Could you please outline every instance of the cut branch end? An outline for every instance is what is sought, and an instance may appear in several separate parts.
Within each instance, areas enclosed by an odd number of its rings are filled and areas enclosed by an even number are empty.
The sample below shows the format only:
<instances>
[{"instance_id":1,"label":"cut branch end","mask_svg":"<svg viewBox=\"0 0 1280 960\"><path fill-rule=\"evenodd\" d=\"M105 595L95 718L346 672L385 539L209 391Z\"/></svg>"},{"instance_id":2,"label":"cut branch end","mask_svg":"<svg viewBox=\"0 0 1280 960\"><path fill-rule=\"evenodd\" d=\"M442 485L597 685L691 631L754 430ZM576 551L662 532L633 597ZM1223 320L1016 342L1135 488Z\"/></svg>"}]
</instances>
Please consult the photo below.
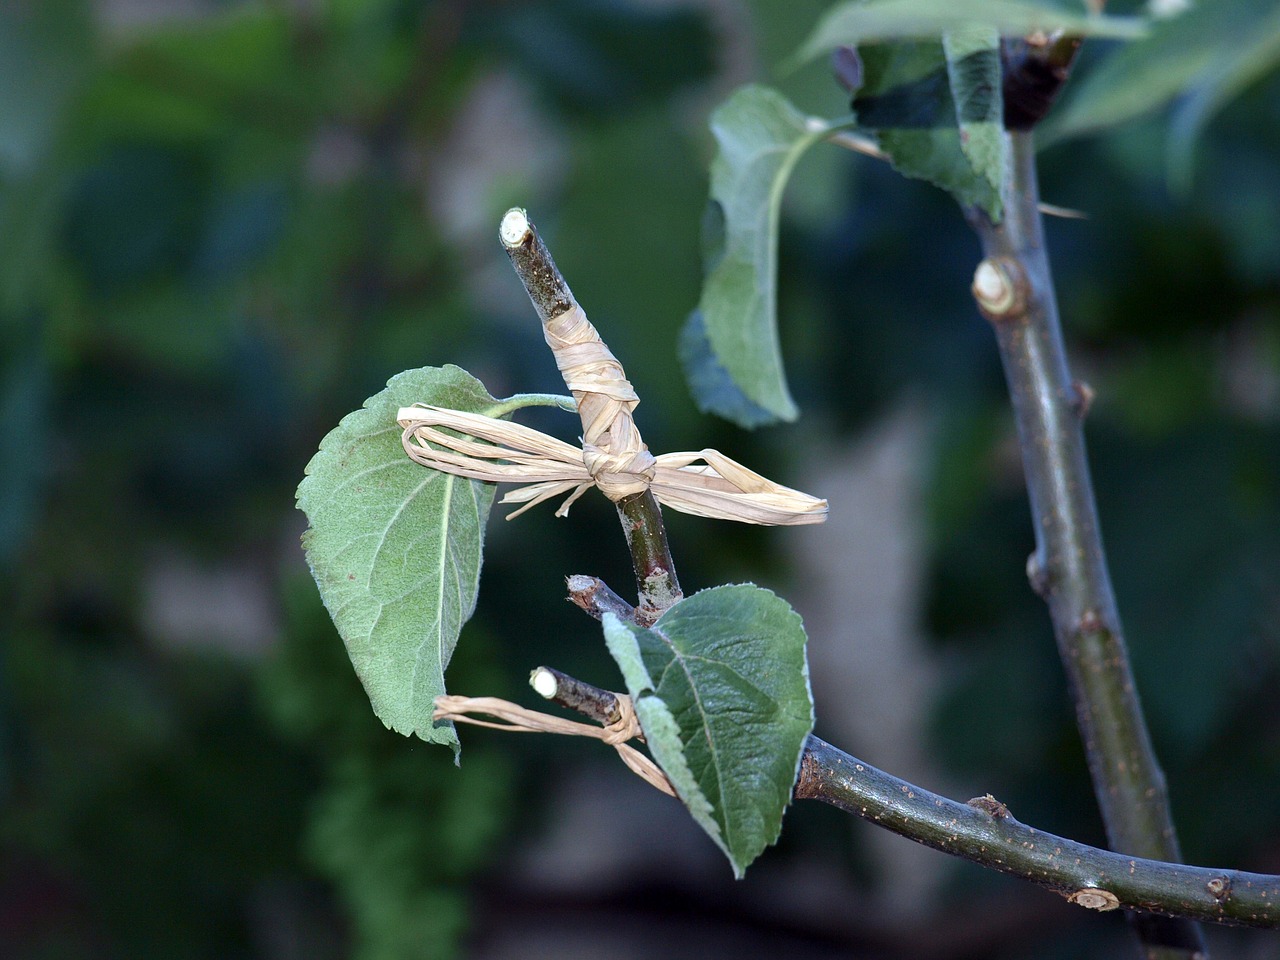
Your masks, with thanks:
<instances>
[{"instance_id":1,"label":"cut branch end","mask_svg":"<svg viewBox=\"0 0 1280 960\"><path fill-rule=\"evenodd\" d=\"M519 246L530 233L530 224L525 210L517 207L507 211L500 224L500 238L505 247L509 249Z\"/></svg>"}]
</instances>

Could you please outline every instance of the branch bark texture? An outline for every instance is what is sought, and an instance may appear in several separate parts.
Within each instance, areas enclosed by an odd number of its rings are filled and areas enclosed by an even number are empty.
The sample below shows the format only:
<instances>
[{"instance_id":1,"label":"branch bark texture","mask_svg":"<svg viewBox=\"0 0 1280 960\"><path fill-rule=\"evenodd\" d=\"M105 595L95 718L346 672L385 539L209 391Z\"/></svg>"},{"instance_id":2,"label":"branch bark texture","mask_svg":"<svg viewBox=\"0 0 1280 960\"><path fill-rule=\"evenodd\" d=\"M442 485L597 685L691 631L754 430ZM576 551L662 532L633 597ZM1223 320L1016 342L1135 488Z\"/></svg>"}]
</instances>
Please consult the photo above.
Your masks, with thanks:
<instances>
[{"instance_id":1,"label":"branch bark texture","mask_svg":"<svg viewBox=\"0 0 1280 960\"><path fill-rule=\"evenodd\" d=\"M1095 791L1111 848L1118 852L1152 860L1176 862L1180 857L1165 785L1140 708L1103 549L1081 424L1090 391L1070 378L1039 211L1033 142L1030 132L1010 132L1011 174L1004 198L1004 220L995 225L979 210L969 214L987 258L975 276L974 296L995 330L1017 425L1037 545L1027 567L1033 586L1047 601L1061 658L1069 681ZM1204 948L1195 929L1172 930L1140 921L1135 926L1149 958L1204 956Z\"/></svg>"},{"instance_id":2,"label":"branch bark texture","mask_svg":"<svg viewBox=\"0 0 1280 960\"><path fill-rule=\"evenodd\" d=\"M1187 866L1098 849L1019 823L1000 802L988 796L961 803L940 796L872 767L815 737L810 737L801 764L795 798L820 800L925 845L1054 890L1080 906L1100 910L1125 908L1142 912L1152 920L1168 917L1191 918L1209 922L1274 928L1280 925L1280 876ZM1163 943L1150 945L1152 949L1173 949L1187 954L1201 950L1198 926L1184 922L1152 926L1168 935Z\"/></svg>"},{"instance_id":3,"label":"branch bark texture","mask_svg":"<svg viewBox=\"0 0 1280 960\"><path fill-rule=\"evenodd\" d=\"M1158 862L1095 848L1021 824L1002 803L989 795L959 803L897 778L811 735L806 744L793 797L822 801L916 842L1053 890L1083 908L1104 911L1126 908L1153 919L1192 918L1215 923L1274 928L1280 926L1280 876ZM617 720L618 704L614 694L545 666L534 672L534 686L540 673L550 674L554 681L541 693L553 701L604 724ZM1188 930L1198 938L1197 926L1174 924L1160 928L1171 933ZM1185 952L1198 949L1192 940L1165 945Z\"/></svg>"}]
</instances>

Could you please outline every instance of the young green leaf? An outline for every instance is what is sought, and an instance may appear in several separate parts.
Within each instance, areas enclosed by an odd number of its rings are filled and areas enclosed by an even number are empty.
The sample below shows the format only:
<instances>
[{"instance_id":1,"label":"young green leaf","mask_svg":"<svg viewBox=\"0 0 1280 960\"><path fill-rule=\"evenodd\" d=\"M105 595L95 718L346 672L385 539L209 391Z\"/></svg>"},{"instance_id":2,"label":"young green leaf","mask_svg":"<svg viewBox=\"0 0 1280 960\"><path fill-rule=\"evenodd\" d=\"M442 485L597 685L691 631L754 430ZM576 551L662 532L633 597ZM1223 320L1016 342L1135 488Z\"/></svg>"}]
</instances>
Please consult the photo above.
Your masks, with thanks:
<instances>
[{"instance_id":1,"label":"young green leaf","mask_svg":"<svg viewBox=\"0 0 1280 960\"><path fill-rule=\"evenodd\" d=\"M1280 64L1280 14L1273 0L1238 0L1232 3L1201 3L1176 16L1154 23L1149 38L1116 52L1091 73L1084 76L1058 115L1048 124L1047 138L1054 141L1118 126L1148 112L1164 106L1183 94L1190 94L1174 123L1174 162L1186 165L1188 148L1213 113L1251 81Z\"/></svg>"},{"instance_id":2,"label":"young green leaf","mask_svg":"<svg viewBox=\"0 0 1280 960\"><path fill-rule=\"evenodd\" d=\"M1006 171L1001 80L1002 72L999 50L1000 40L997 31L990 26L970 25L945 33L942 38L949 83L959 129L960 148L975 174L990 185L992 198L988 212L994 221L1000 220L1000 192Z\"/></svg>"},{"instance_id":3,"label":"young green leaf","mask_svg":"<svg viewBox=\"0 0 1280 960\"><path fill-rule=\"evenodd\" d=\"M608 647L620 667L651 752L694 817L728 857L737 876L779 835L784 811L790 800L803 749L814 722L805 648L806 636L800 618L785 601L763 588L744 583L707 589L678 602L647 629L606 614L603 626Z\"/></svg>"},{"instance_id":4,"label":"young green leaf","mask_svg":"<svg viewBox=\"0 0 1280 960\"><path fill-rule=\"evenodd\" d=\"M1280 65L1280 9L1274 9L1267 20L1259 25L1257 32L1243 41L1231 56L1221 58L1199 78L1187 97L1176 107L1171 124L1170 149L1170 181L1184 188L1190 183L1193 151L1195 144L1204 128L1216 113L1251 84Z\"/></svg>"},{"instance_id":5,"label":"young green leaf","mask_svg":"<svg viewBox=\"0 0 1280 960\"><path fill-rule=\"evenodd\" d=\"M861 47L865 83L852 102L861 127L875 130L880 147L889 156L893 167L905 176L926 180L951 193L962 206L977 206L999 219L999 178L1003 176L999 84L984 99L978 94L983 85L990 82L991 63L980 54L963 64L966 46L973 46L972 39L953 41L960 58L949 57L942 41L905 42ZM979 137L967 154L964 125L970 125L970 117ZM953 73L967 99L958 104L952 92ZM996 110L994 130L989 116Z\"/></svg>"},{"instance_id":6,"label":"young green leaf","mask_svg":"<svg viewBox=\"0 0 1280 960\"><path fill-rule=\"evenodd\" d=\"M832 124L811 123L778 92L756 85L738 89L713 115L710 126L720 148L711 169L711 204L723 221L723 246L707 256L707 272L698 309L712 364L723 370L729 381L718 375L710 379L694 377L691 386L702 409L726 414L744 426L796 418L798 412L787 385L779 345L776 311L777 243L782 193L793 168L806 149L832 131ZM710 395L705 386L710 381L718 391L729 385L741 393L741 400L725 405Z\"/></svg>"},{"instance_id":7,"label":"young green leaf","mask_svg":"<svg viewBox=\"0 0 1280 960\"><path fill-rule=\"evenodd\" d=\"M491 398L479 381L453 365L404 371L324 438L298 489L298 504L311 522L303 541L312 574L377 716L391 729L459 749L453 726L432 724L433 700L445 692L443 675L462 627L475 609L485 526L495 486L430 470L413 463L403 451L397 409L418 402L485 414L512 408Z\"/></svg>"},{"instance_id":8,"label":"young green leaf","mask_svg":"<svg viewBox=\"0 0 1280 960\"><path fill-rule=\"evenodd\" d=\"M906 39L937 39L945 33L979 24L995 29L1001 36L1023 37L1037 32L1052 33L1057 31L1084 37L1136 38L1145 34L1146 22L1140 18L1074 14L1053 3L1016 0L856 0L836 5L822 18L795 58L806 62L837 47Z\"/></svg>"},{"instance_id":9,"label":"young green leaf","mask_svg":"<svg viewBox=\"0 0 1280 960\"><path fill-rule=\"evenodd\" d=\"M774 423L777 419L771 412L752 402L734 382L715 355L707 338L705 325L700 311L694 310L686 320L678 339L678 353L690 388L699 410L716 415L747 429Z\"/></svg>"}]
</instances>

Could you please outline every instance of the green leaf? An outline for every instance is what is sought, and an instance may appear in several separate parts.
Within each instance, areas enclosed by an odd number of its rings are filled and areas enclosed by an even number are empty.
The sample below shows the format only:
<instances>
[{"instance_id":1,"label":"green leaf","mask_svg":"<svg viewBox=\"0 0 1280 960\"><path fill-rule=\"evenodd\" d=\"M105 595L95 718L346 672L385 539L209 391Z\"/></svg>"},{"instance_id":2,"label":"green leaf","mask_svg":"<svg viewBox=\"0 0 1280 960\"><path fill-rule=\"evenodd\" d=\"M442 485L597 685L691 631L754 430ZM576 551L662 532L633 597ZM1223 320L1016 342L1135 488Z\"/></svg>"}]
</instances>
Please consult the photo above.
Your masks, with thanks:
<instances>
[{"instance_id":1,"label":"green leaf","mask_svg":"<svg viewBox=\"0 0 1280 960\"><path fill-rule=\"evenodd\" d=\"M91 28L92 16L83 0L46 0L40 3L0 5L0 176L29 175L46 157L67 118L68 112L90 77L95 55Z\"/></svg>"},{"instance_id":2,"label":"green leaf","mask_svg":"<svg viewBox=\"0 0 1280 960\"><path fill-rule=\"evenodd\" d=\"M1006 171L1003 122L1002 71L999 53L999 36L994 27L971 25L944 33L942 40L951 94L955 107L961 150L976 175L984 179L991 189L992 204L987 211L995 222L1000 220L1000 193Z\"/></svg>"},{"instance_id":3,"label":"green leaf","mask_svg":"<svg viewBox=\"0 0 1280 960\"><path fill-rule=\"evenodd\" d=\"M1001 133L986 127L993 109L1000 127L1000 98L994 93L983 102L977 92L989 67L980 56L966 64L951 64L941 41L873 45L860 49L864 72L864 84L852 102L862 127L876 130L878 142L896 170L909 177L926 180L951 193L963 206L979 206L996 218L1000 217L999 178L1004 175L999 156ZM967 154L960 124L972 116L985 136L972 145L974 160ZM951 87L953 71L968 99L960 106L954 100ZM964 50L964 41L956 39L957 50Z\"/></svg>"},{"instance_id":4,"label":"green leaf","mask_svg":"<svg viewBox=\"0 0 1280 960\"><path fill-rule=\"evenodd\" d=\"M1170 156L1170 180L1185 188L1190 182L1192 152L1200 133L1216 113L1228 102L1256 80L1275 69L1280 62L1280 10L1273 10L1271 16L1227 55L1216 60L1198 79L1185 101L1176 108L1171 125Z\"/></svg>"},{"instance_id":5,"label":"green leaf","mask_svg":"<svg viewBox=\"0 0 1280 960\"><path fill-rule=\"evenodd\" d=\"M999 0L858 0L834 6L818 24L795 58L805 62L840 46L857 46L864 43L906 39L937 39L945 33L979 24L989 26L1004 36L1025 36L1040 31L1048 33L1059 31L1078 36L1136 38L1145 34L1146 23L1144 19L1071 14L1055 4Z\"/></svg>"},{"instance_id":6,"label":"green leaf","mask_svg":"<svg viewBox=\"0 0 1280 960\"><path fill-rule=\"evenodd\" d=\"M510 51L510 59L556 104L567 111L620 113L646 102L664 102L682 88L705 79L715 71L714 42L705 11L687 5L660 5L624 0L602 3L595 0L545 0L518 4L500 18L492 18L501 47Z\"/></svg>"},{"instance_id":7,"label":"green leaf","mask_svg":"<svg viewBox=\"0 0 1280 960\"><path fill-rule=\"evenodd\" d=\"M737 877L779 835L806 741L814 722L805 651L806 635L799 615L782 599L764 588L744 584L710 588L678 602L647 629L606 614L604 628L608 648L620 667L651 752L694 817L729 858Z\"/></svg>"},{"instance_id":8,"label":"green leaf","mask_svg":"<svg viewBox=\"0 0 1280 960\"><path fill-rule=\"evenodd\" d=\"M1155 22L1147 39L1116 52L1076 85L1074 92L1048 127L1047 136L1056 140L1117 126L1164 105L1188 90L1207 91L1209 109L1189 127L1196 132L1216 107L1259 74L1275 66L1280 56L1280 15L1273 0L1238 0L1230 3L1200 2L1181 15Z\"/></svg>"},{"instance_id":9,"label":"green leaf","mask_svg":"<svg viewBox=\"0 0 1280 960\"><path fill-rule=\"evenodd\" d=\"M752 402L734 382L715 355L707 338L704 321L700 311L696 310L690 314L680 332L678 342L678 353L690 388L699 410L716 415L748 429L773 423L777 420L771 412Z\"/></svg>"},{"instance_id":10,"label":"green leaf","mask_svg":"<svg viewBox=\"0 0 1280 960\"><path fill-rule=\"evenodd\" d=\"M311 571L377 716L392 730L460 749L453 725L435 725L431 719L434 698L445 693L444 674L462 627L475 609L485 526L495 486L433 471L412 462L403 451L396 411L417 401L482 414L511 408L492 399L479 381L453 365L404 371L324 438L298 489L298 504L311 522L303 541Z\"/></svg>"},{"instance_id":11,"label":"green leaf","mask_svg":"<svg viewBox=\"0 0 1280 960\"><path fill-rule=\"evenodd\" d=\"M711 205L723 219L723 247L710 255L699 308L710 354L748 403L762 409L770 421L795 419L798 413L785 379L778 336L776 309L777 243L782 193L794 166L807 148L830 133L836 125L810 121L774 90L754 85L739 89L712 115L711 128L720 148L711 169ZM693 387L700 406L720 412L700 389L696 378ZM767 422L757 417L730 416L745 427Z\"/></svg>"}]
</instances>

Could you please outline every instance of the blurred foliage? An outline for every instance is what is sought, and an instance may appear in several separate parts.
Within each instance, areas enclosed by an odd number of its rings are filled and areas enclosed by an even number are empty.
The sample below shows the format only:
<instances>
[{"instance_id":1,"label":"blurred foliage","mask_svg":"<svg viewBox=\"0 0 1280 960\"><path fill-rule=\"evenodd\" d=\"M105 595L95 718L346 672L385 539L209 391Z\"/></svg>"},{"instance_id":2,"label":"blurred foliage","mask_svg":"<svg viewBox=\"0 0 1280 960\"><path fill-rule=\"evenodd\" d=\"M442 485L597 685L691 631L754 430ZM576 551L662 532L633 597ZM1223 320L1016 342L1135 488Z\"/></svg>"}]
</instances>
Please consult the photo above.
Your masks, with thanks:
<instances>
[{"instance_id":1,"label":"blurred foliage","mask_svg":"<svg viewBox=\"0 0 1280 960\"><path fill-rule=\"evenodd\" d=\"M560 389L522 296L492 238L509 203L525 204L642 393L645 431L664 450L716 444L761 471L794 480L787 429L745 434L693 412L678 369L676 331L698 298L700 220L712 147L705 117L737 82L770 78L804 111L838 116L844 98L822 63L773 79L767 69L798 46L823 5L760 0L734 8L576 0L564 3L212 0L175 5L172 16L129 20L130 3L20 0L0 10L0 549L11 611L0 632L0 951L6 958L455 956L474 909L493 924L535 893L503 886L503 842L537 834L550 770L584 756L579 744L469 741L460 771L443 751L387 733L373 716L302 564L292 492L321 436L402 368L457 361L499 394ZM1207 124L1185 193L1169 195L1160 117L1049 149L1042 172L1045 199L1089 214L1048 228L1075 365L1099 391L1089 428L1104 528L1137 669L1189 859L1271 871L1280 867L1280 717L1273 693L1280 676L1280 213L1280 80L1261 74ZM932 748L965 782L993 789L1023 820L1095 841L1100 833L1043 609L1020 574L1031 543L995 349L966 292L978 248L946 196L835 149L817 149L800 164L784 209L778 303L789 382L809 420L852 434L907 393L936 411L930 478L930 628L949 667ZM479 611L454 659L457 690L516 697L525 671L543 660L609 685L617 680L595 628L560 600L564 573L590 572L622 585L630 572L624 549L600 550L599 530L616 528L607 506L583 500L568 523L539 514L492 525ZM794 864L828 865L876 880L830 832L869 829L801 806L790 814L781 849L731 891L692 882L669 907L686 923L734 897L747 921L778 914L749 906ZM748 578L784 585L789 573L770 533L670 519L686 587ZM1013 957L1114 949L1121 931L1056 914L1054 944L993 933L980 955ZM999 881L960 867L948 901L960 913ZM923 956L907 929L881 954ZM1088 43L1080 72L1098 69L1112 50Z\"/></svg>"}]
</instances>

